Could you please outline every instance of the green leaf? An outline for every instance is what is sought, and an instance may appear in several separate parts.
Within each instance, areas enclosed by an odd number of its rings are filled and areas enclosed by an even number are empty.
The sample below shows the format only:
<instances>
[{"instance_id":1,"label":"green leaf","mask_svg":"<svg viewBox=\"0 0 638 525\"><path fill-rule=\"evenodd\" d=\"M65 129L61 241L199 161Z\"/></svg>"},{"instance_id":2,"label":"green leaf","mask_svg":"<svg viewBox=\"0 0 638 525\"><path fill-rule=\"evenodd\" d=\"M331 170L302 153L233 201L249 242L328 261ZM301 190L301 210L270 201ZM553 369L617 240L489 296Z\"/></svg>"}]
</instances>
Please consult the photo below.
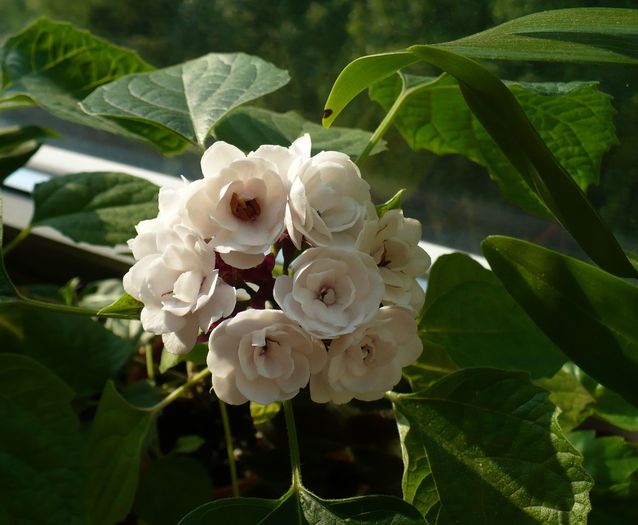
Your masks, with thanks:
<instances>
[{"instance_id":1,"label":"green leaf","mask_svg":"<svg viewBox=\"0 0 638 525\"><path fill-rule=\"evenodd\" d=\"M94 172L92 173L79 173L56 177L46 182L36 185L33 194L35 208L31 226L50 226L77 242L114 246L125 242L136 235L135 225L142 220L157 216L157 198L159 187L144 179L123 173L109 172Z\"/></svg>"},{"instance_id":2,"label":"green leaf","mask_svg":"<svg viewBox=\"0 0 638 525\"><path fill-rule=\"evenodd\" d=\"M111 304L102 308L97 312L99 316L127 319L139 319L140 313L143 307L143 303L142 303L127 293L125 293Z\"/></svg>"},{"instance_id":3,"label":"green leaf","mask_svg":"<svg viewBox=\"0 0 638 525\"><path fill-rule=\"evenodd\" d=\"M269 110L253 107L241 107L232 111L217 124L214 129L214 134L216 138L230 143L245 151L256 150L261 144L274 144L288 147L296 139L305 133L309 133L312 141L312 155L325 150L338 151L345 153L352 157L356 157L364 150L372 135L370 132L357 129L341 128L337 127L326 129L319 124L307 121L296 112L277 113ZM386 142L382 142L373 150L373 154L383 151Z\"/></svg>"},{"instance_id":4,"label":"green leaf","mask_svg":"<svg viewBox=\"0 0 638 525\"><path fill-rule=\"evenodd\" d=\"M562 366L566 358L542 332L510 296L507 291L494 275L468 256L459 253L441 256L430 270L426 300L418 330L430 342L443 347L452 360L461 367L488 367L528 371L534 377L551 376Z\"/></svg>"},{"instance_id":5,"label":"green leaf","mask_svg":"<svg viewBox=\"0 0 638 525\"><path fill-rule=\"evenodd\" d=\"M201 447L206 441L204 438L198 435L185 435L177 438L176 442L175 447L172 452L178 454L189 454L195 452L201 448Z\"/></svg>"},{"instance_id":6,"label":"green leaf","mask_svg":"<svg viewBox=\"0 0 638 525\"><path fill-rule=\"evenodd\" d=\"M586 419L591 415L591 406L596 400L572 372L573 365L567 363L563 368L556 373L553 377L537 379L534 384L543 388L550 393L549 397L550 401L560 408L561 412L558 416L558 421L563 431L568 432L579 426Z\"/></svg>"},{"instance_id":7,"label":"green leaf","mask_svg":"<svg viewBox=\"0 0 638 525\"><path fill-rule=\"evenodd\" d=\"M401 52L386 53L361 57L348 64L341 72L333 85L325 104L322 122L324 127L329 128L336 118L354 97L373 84L390 76L397 71L417 61L417 57L410 53L401 51Z\"/></svg>"},{"instance_id":8,"label":"green leaf","mask_svg":"<svg viewBox=\"0 0 638 525\"><path fill-rule=\"evenodd\" d=\"M161 355L159 367L159 371L163 374L168 370L183 362L188 361L198 365L205 365L208 352L208 343L200 343L195 345L191 351L186 354L182 354L180 355L169 352L164 348Z\"/></svg>"},{"instance_id":9,"label":"green leaf","mask_svg":"<svg viewBox=\"0 0 638 525\"><path fill-rule=\"evenodd\" d=\"M176 456L168 456L152 462L141 477L135 500L134 508L139 517L148 525L175 525L185 513L211 499L213 487L206 468L199 462L191 458Z\"/></svg>"},{"instance_id":10,"label":"green leaf","mask_svg":"<svg viewBox=\"0 0 638 525\"><path fill-rule=\"evenodd\" d=\"M18 294L5 268L2 249L0 249L0 304L13 302L17 302L19 298ZM2 195L0 192L0 247L3 247L3 208Z\"/></svg>"},{"instance_id":11,"label":"green leaf","mask_svg":"<svg viewBox=\"0 0 638 525\"><path fill-rule=\"evenodd\" d=\"M191 61L151 72L130 75L97 89L82 102L83 109L93 115L97 115L118 123L137 122L167 130L204 149L206 139L217 122L230 110L243 103L253 100L278 89L290 80L286 72L259 58L241 53L229 54L215 54L211 53Z\"/></svg>"},{"instance_id":12,"label":"green leaf","mask_svg":"<svg viewBox=\"0 0 638 525\"><path fill-rule=\"evenodd\" d=\"M607 63L638 64L638 10L613 8L577 8L546 11L532 14L510 21L485 31L453 41L437 45L466 56L475 58L519 61L524 60L578 63Z\"/></svg>"},{"instance_id":13,"label":"green leaf","mask_svg":"<svg viewBox=\"0 0 638 525\"><path fill-rule=\"evenodd\" d=\"M571 433L569 439L584 456L584 464L588 471L594 478L595 484L591 494L592 504L592 512L588 522L595 525L621 525L635 523L638 519L638 510L635 504L638 493L638 446L634 443L628 443L621 437L615 436L596 438L593 431Z\"/></svg>"},{"instance_id":14,"label":"green leaf","mask_svg":"<svg viewBox=\"0 0 638 525\"><path fill-rule=\"evenodd\" d=\"M250 401L250 414L254 425L262 425L273 419L281 410L281 403L277 402L266 405L263 405Z\"/></svg>"},{"instance_id":15,"label":"green leaf","mask_svg":"<svg viewBox=\"0 0 638 525\"><path fill-rule=\"evenodd\" d=\"M638 375L638 288L591 265L524 241L506 237L492 236L482 242L483 252L494 272L511 295L553 342L577 365L599 382L620 394L628 401L638 406L638 391L635 386Z\"/></svg>"},{"instance_id":16,"label":"green leaf","mask_svg":"<svg viewBox=\"0 0 638 525\"><path fill-rule=\"evenodd\" d=\"M112 382L108 382L104 389L89 438L87 466L88 475L87 494L89 521L92 525L111 525L124 519L129 512L133 503L138 482L140 461L154 418L154 411L136 408L123 399L116 390Z\"/></svg>"},{"instance_id":17,"label":"green leaf","mask_svg":"<svg viewBox=\"0 0 638 525\"><path fill-rule=\"evenodd\" d=\"M67 23L55 22L42 18L27 27L20 33L8 39L0 49L0 66L2 74L0 97L6 104L23 105L26 98L55 116L66 120L149 142L168 154L182 151L186 143L174 134L157 128L138 124L121 126L107 120L88 115L81 110L78 103L96 88L126 75L151 70L151 66L142 60L135 52L116 46L85 31L79 30Z\"/></svg>"},{"instance_id":18,"label":"green leaf","mask_svg":"<svg viewBox=\"0 0 638 525\"><path fill-rule=\"evenodd\" d=\"M31 357L49 368L74 389L78 396L90 395L101 391L106 381L114 376L131 357L135 348L135 342L117 336L92 319L32 308L15 306L0 313L0 340L2 340L2 352L18 353Z\"/></svg>"},{"instance_id":19,"label":"green leaf","mask_svg":"<svg viewBox=\"0 0 638 525\"><path fill-rule=\"evenodd\" d=\"M73 391L45 367L27 357L10 354L0 354L0 419L2 426L0 437L0 522L18 525L36 524L47 525L84 525L84 502L82 497L84 486L83 455L83 443L79 428L79 422L70 405L74 396Z\"/></svg>"},{"instance_id":20,"label":"green leaf","mask_svg":"<svg viewBox=\"0 0 638 525\"><path fill-rule=\"evenodd\" d=\"M259 523L278 507L280 500L271 500L256 498L235 498L231 499L221 499L201 506L192 511L179 521L179 525L209 525L212 523L232 523L235 525L251 525ZM291 521L284 523L292 525L295 523Z\"/></svg>"},{"instance_id":21,"label":"green leaf","mask_svg":"<svg viewBox=\"0 0 638 525\"><path fill-rule=\"evenodd\" d=\"M460 87L454 78L445 74L436 79L398 74L374 85L369 96L388 111L399 97L402 103L393 121L412 149L425 149L440 155L452 153L460 154L487 168L491 178L495 180L507 198L524 209L548 216L552 216L535 191L511 164L469 109L463 98ZM612 98L597 89L597 83L572 82L568 83L505 83L508 87L545 143L582 190L597 182L603 153L618 142L614 132Z\"/></svg>"},{"instance_id":22,"label":"green leaf","mask_svg":"<svg viewBox=\"0 0 638 525\"><path fill-rule=\"evenodd\" d=\"M38 150L45 138L55 135L50 131L37 126L11 126L13 127L0 128L0 183L9 175L24 165Z\"/></svg>"},{"instance_id":23,"label":"green leaf","mask_svg":"<svg viewBox=\"0 0 638 525\"><path fill-rule=\"evenodd\" d=\"M403 369L403 374L409 382L412 391L415 392L426 389L435 381L459 369L458 365L450 359L449 355L444 347L433 343L423 333L419 334L423 344L423 351L420 357L409 366Z\"/></svg>"},{"instance_id":24,"label":"green leaf","mask_svg":"<svg viewBox=\"0 0 638 525\"><path fill-rule=\"evenodd\" d=\"M380 218L387 212L393 209L401 209L401 201L402 197L406 190L405 188L400 190L392 197L384 203L376 206L376 211L379 218Z\"/></svg>"},{"instance_id":25,"label":"green leaf","mask_svg":"<svg viewBox=\"0 0 638 525\"><path fill-rule=\"evenodd\" d=\"M439 525L466 523L470 515L473 524L513 523L518 524L534 524L585 523L589 508L588 493L592 482L582 466L582 458L562 434L546 392L530 383L525 373L486 369L468 369L446 376L425 391L408 395L392 394L392 399L399 426L405 467L403 482L404 498L415 505L426 517Z\"/></svg>"},{"instance_id":26,"label":"green leaf","mask_svg":"<svg viewBox=\"0 0 638 525\"><path fill-rule=\"evenodd\" d=\"M427 62L440 68L457 78L466 101L471 110L528 184L534 188L545 204L591 258L604 269L616 275L627 277L638 277L638 273L629 261L613 234L600 218L578 186L555 158L532 125L512 94L503 83L476 62L442 49L429 46L414 46L408 49Z\"/></svg>"},{"instance_id":27,"label":"green leaf","mask_svg":"<svg viewBox=\"0 0 638 525\"><path fill-rule=\"evenodd\" d=\"M269 500L253 498L237 498L220 500L206 504L191 512L180 521L178 525L202 525L212 523L234 523L239 525L259 523L263 525L343 525L424 525L424 520L416 509L401 499L390 496L368 496L337 500L323 500L302 487L298 490L290 489L280 500Z\"/></svg>"}]
</instances>

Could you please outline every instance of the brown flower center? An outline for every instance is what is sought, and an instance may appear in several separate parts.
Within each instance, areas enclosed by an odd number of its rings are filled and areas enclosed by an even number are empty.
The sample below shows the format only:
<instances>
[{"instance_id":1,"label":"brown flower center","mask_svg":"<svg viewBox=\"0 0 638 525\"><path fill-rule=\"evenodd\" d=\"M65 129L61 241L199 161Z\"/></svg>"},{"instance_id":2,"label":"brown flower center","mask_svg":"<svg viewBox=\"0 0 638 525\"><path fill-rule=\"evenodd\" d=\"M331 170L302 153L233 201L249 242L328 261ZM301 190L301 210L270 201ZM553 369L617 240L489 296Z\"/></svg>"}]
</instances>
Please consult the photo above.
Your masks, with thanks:
<instances>
[{"instance_id":1,"label":"brown flower center","mask_svg":"<svg viewBox=\"0 0 638 525\"><path fill-rule=\"evenodd\" d=\"M250 199L244 199L240 197L234 192L231 197L230 206L232 215L245 222L250 222L255 221L260 214L261 210L259 203L256 198Z\"/></svg>"}]
</instances>

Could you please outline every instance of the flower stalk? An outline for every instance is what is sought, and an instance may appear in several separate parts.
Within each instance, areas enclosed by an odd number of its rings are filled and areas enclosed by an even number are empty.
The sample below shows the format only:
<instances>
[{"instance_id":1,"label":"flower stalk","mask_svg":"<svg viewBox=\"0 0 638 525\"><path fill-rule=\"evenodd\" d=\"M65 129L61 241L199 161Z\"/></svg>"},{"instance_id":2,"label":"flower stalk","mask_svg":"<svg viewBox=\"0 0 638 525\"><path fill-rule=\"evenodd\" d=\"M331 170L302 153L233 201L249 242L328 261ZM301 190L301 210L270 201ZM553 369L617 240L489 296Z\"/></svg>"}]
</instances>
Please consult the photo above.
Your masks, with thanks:
<instances>
[{"instance_id":1,"label":"flower stalk","mask_svg":"<svg viewBox=\"0 0 638 525\"><path fill-rule=\"evenodd\" d=\"M219 404L222 421L224 432L231 482L233 497L239 497L240 495L237 474L236 462L234 454L234 447L232 433L226 405L220 398L219 400Z\"/></svg>"},{"instance_id":2,"label":"flower stalk","mask_svg":"<svg viewBox=\"0 0 638 525\"><path fill-rule=\"evenodd\" d=\"M301 469L301 463L298 439L292 405L292 401L286 399L283 403L290 452L292 475L292 486L294 490L298 490L302 488Z\"/></svg>"}]
</instances>

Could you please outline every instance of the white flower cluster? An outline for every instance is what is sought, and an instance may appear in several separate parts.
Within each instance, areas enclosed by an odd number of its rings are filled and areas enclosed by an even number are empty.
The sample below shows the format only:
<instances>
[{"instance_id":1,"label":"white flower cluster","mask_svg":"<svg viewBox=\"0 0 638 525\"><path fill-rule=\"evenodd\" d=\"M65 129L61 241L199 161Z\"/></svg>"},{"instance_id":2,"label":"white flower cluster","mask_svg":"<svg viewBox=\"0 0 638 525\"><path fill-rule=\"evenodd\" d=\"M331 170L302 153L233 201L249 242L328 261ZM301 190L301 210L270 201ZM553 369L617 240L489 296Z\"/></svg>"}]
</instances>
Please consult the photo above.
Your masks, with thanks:
<instances>
[{"instance_id":1,"label":"white flower cluster","mask_svg":"<svg viewBox=\"0 0 638 525\"><path fill-rule=\"evenodd\" d=\"M420 222L404 218L402 210L389 210L379 219L370 196L370 188L347 155L329 150L312 156L310 138L306 134L287 148L265 145L247 155L232 145L218 141L205 152L201 161L203 178L176 188L160 188L158 217L138 224L136 237L128 242L137 262L124 277L124 290L144 304L140 320L147 331L161 335L166 349L174 354L188 353L199 338L209 341L208 365L216 394L227 403L240 404L250 400L263 404L292 398L309 384L313 401L345 403L353 399L376 400L400 381L402 369L421 355L422 349L414 318L425 298L416 278L426 272L431 260L418 245L421 235ZM289 264L290 273L273 277L273 258L264 254L274 246L296 256Z\"/></svg>"}]
</instances>

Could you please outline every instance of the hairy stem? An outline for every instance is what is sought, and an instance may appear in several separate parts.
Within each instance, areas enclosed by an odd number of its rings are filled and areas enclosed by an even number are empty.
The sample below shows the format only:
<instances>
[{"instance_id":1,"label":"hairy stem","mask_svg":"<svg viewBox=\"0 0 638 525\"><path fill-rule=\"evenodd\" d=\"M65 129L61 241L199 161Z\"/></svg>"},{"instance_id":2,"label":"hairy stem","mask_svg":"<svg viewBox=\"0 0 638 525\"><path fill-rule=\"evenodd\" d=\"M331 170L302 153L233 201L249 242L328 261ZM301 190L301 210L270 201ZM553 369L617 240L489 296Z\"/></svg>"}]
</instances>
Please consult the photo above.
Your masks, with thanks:
<instances>
[{"instance_id":1,"label":"hairy stem","mask_svg":"<svg viewBox=\"0 0 638 525\"><path fill-rule=\"evenodd\" d=\"M295 490L302 488L301 475L301 464L298 439L296 429L292 405L292 401L288 400L283 402L286 425L289 443L291 463L292 473L292 485Z\"/></svg>"}]
</instances>

